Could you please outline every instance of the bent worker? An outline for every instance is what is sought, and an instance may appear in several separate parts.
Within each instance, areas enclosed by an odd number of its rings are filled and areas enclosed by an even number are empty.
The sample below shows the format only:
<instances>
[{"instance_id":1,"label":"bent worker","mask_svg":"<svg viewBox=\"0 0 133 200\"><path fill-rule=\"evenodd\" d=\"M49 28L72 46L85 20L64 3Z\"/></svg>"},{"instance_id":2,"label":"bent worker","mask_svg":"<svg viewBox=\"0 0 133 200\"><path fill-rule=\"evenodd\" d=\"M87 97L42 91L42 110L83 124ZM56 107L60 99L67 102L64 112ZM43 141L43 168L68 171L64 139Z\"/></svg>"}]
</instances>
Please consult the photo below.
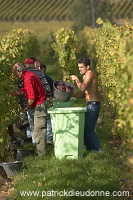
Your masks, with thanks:
<instances>
[{"instance_id":1,"label":"bent worker","mask_svg":"<svg viewBox=\"0 0 133 200\"><path fill-rule=\"evenodd\" d=\"M33 133L37 150L39 156L46 154L46 132L47 124L46 126L47 108L46 97L46 93L39 78L36 75L36 74L30 71L25 71L23 66L24 65L16 63L12 68L12 71L15 76L16 74L16 77L24 79L23 80L23 86L22 90L10 92L12 93L10 95L14 96L21 95L25 93L26 95L27 100L27 104L25 108L25 111L30 110L28 109L33 108L34 110L34 128Z\"/></svg>"}]
</instances>

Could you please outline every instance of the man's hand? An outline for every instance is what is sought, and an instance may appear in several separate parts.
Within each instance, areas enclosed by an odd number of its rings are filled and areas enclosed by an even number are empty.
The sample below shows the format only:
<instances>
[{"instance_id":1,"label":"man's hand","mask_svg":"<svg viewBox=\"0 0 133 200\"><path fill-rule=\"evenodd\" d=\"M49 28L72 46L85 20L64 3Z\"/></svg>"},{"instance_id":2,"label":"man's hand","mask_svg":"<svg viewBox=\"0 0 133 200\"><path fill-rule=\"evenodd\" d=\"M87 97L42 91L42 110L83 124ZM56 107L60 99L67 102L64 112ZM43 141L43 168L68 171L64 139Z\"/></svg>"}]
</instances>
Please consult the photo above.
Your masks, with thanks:
<instances>
[{"instance_id":1,"label":"man's hand","mask_svg":"<svg viewBox=\"0 0 133 200\"><path fill-rule=\"evenodd\" d=\"M70 77L73 81L77 81L78 79L78 77L74 75L71 75Z\"/></svg>"},{"instance_id":2,"label":"man's hand","mask_svg":"<svg viewBox=\"0 0 133 200\"><path fill-rule=\"evenodd\" d=\"M76 82L77 86L81 91L81 92L85 92L85 91L87 88L87 84L83 82L84 83L80 82L80 81L77 76L73 75L70 76L72 80Z\"/></svg>"},{"instance_id":3,"label":"man's hand","mask_svg":"<svg viewBox=\"0 0 133 200\"><path fill-rule=\"evenodd\" d=\"M70 78L74 81L75 81L77 85L77 87L79 83L80 85L80 82L77 76L73 75L71 75Z\"/></svg>"},{"instance_id":4,"label":"man's hand","mask_svg":"<svg viewBox=\"0 0 133 200\"><path fill-rule=\"evenodd\" d=\"M28 111L32 106L32 104L33 104L35 100L33 99L29 99L25 108L24 111Z\"/></svg>"},{"instance_id":5,"label":"man's hand","mask_svg":"<svg viewBox=\"0 0 133 200\"><path fill-rule=\"evenodd\" d=\"M53 101L52 97L49 97L49 103L50 107L53 107Z\"/></svg>"}]
</instances>

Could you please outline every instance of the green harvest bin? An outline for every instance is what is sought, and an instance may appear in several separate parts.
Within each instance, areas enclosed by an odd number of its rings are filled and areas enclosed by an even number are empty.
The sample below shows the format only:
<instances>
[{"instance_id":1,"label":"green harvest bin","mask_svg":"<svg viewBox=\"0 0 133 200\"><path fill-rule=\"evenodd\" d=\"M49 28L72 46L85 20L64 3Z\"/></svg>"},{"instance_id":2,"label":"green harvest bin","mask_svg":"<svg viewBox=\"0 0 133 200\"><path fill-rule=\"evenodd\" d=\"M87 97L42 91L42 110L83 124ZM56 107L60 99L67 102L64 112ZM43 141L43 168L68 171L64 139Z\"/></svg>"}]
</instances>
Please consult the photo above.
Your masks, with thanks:
<instances>
[{"instance_id":1,"label":"green harvest bin","mask_svg":"<svg viewBox=\"0 0 133 200\"><path fill-rule=\"evenodd\" d=\"M48 113L50 113L51 118L53 135L54 149L55 156L60 159L63 158L71 158L75 159L82 158L83 156L84 133L84 128L85 116L86 108L82 107L69 107L65 108L50 108L48 109Z\"/></svg>"},{"instance_id":2,"label":"green harvest bin","mask_svg":"<svg viewBox=\"0 0 133 200\"><path fill-rule=\"evenodd\" d=\"M55 108L59 108L72 107L74 106L76 99L77 98L72 97L69 101L65 102L63 102L59 101L54 98L53 99L53 107Z\"/></svg>"}]
</instances>

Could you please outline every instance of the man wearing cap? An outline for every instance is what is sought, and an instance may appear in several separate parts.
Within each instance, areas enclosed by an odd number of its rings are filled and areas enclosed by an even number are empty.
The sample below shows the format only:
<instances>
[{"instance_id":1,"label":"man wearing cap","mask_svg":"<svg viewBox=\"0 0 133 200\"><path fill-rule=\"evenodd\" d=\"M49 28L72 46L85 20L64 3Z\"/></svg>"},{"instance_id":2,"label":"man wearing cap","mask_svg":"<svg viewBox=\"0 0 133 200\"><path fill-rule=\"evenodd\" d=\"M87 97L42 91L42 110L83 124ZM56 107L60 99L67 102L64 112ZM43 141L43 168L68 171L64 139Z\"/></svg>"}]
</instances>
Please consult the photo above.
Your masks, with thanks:
<instances>
[{"instance_id":1,"label":"man wearing cap","mask_svg":"<svg viewBox=\"0 0 133 200\"><path fill-rule=\"evenodd\" d=\"M35 69L39 69L40 70L44 72L42 73L44 73L48 83L49 83L52 93L53 91L53 81L50 76L46 74L46 65L40 61L38 60L37 59L34 63L34 65ZM53 138L52 129L52 125L51 120L49 112L47 115L47 144L53 144Z\"/></svg>"},{"instance_id":2,"label":"man wearing cap","mask_svg":"<svg viewBox=\"0 0 133 200\"><path fill-rule=\"evenodd\" d=\"M31 59L26 59L24 62L25 69L28 71L31 71L35 73L41 81L44 88L46 92L47 97L52 97L52 93L49 83L48 83L44 73L40 70L34 68L34 61Z\"/></svg>"},{"instance_id":3,"label":"man wearing cap","mask_svg":"<svg viewBox=\"0 0 133 200\"><path fill-rule=\"evenodd\" d=\"M48 97L49 99L50 105L52 105L52 91L50 87L49 83L48 83L44 73L40 70L34 68L34 62L36 62L32 59L26 59L24 62L25 69L28 71L32 71L33 72L37 75L41 82L46 92L47 99ZM35 143L35 142L32 132L33 134L34 124L34 109L30 108L27 112L29 122L32 138L32 142Z\"/></svg>"},{"instance_id":4,"label":"man wearing cap","mask_svg":"<svg viewBox=\"0 0 133 200\"><path fill-rule=\"evenodd\" d=\"M26 95L27 100L27 104L25 108L25 111L29 111L27 110L32 109L34 110L34 129L33 133L35 141L38 154L40 156L44 155L46 152L46 126L47 108L46 97L46 93L39 78L33 72L24 70L24 66L22 64L16 63L12 68L12 70L13 74L17 76L18 78L22 78L23 82L23 86L22 90L17 91L13 91L10 95L14 96L15 95L21 95L25 93Z\"/></svg>"}]
</instances>

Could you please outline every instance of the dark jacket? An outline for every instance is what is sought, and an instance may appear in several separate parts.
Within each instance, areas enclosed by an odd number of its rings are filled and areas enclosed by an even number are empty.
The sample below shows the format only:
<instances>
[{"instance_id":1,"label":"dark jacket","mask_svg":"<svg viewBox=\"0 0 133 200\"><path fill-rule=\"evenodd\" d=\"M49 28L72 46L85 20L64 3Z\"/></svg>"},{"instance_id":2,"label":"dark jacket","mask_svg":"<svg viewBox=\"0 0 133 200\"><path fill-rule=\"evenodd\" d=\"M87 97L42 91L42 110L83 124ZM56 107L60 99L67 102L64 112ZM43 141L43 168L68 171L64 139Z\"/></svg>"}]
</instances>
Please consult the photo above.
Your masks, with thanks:
<instances>
[{"instance_id":1,"label":"dark jacket","mask_svg":"<svg viewBox=\"0 0 133 200\"><path fill-rule=\"evenodd\" d=\"M45 76L47 80L47 82L49 83L52 93L53 91L53 81L49 75L45 74Z\"/></svg>"},{"instance_id":2,"label":"dark jacket","mask_svg":"<svg viewBox=\"0 0 133 200\"><path fill-rule=\"evenodd\" d=\"M46 96L49 97L53 96L52 95L52 92L49 82L48 82L45 74L40 70L29 67L28 69L27 67L27 71L31 71L35 73L39 78L41 81L44 88L46 92Z\"/></svg>"},{"instance_id":3,"label":"dark jacket","mask_svg":"<svg viewBox=\"0 0 133 200\"><path fill-rule=\"evenodd\" d=\"M31 71L35 73L39 78L41 81L44 88L46 92L46 96L49 97L51 97L53 94L53 82L51 78L47 75L46 75L40 70L29 67L28 69L27 67L27 71ZM18 96L19 102L22 108L24 108L27 103L26 96L24 95L20 95L22 96ZM18 89L22 89L23 85L23 80L21 79L19 79L18 84Z\"/></svg>"}]
</instances>

